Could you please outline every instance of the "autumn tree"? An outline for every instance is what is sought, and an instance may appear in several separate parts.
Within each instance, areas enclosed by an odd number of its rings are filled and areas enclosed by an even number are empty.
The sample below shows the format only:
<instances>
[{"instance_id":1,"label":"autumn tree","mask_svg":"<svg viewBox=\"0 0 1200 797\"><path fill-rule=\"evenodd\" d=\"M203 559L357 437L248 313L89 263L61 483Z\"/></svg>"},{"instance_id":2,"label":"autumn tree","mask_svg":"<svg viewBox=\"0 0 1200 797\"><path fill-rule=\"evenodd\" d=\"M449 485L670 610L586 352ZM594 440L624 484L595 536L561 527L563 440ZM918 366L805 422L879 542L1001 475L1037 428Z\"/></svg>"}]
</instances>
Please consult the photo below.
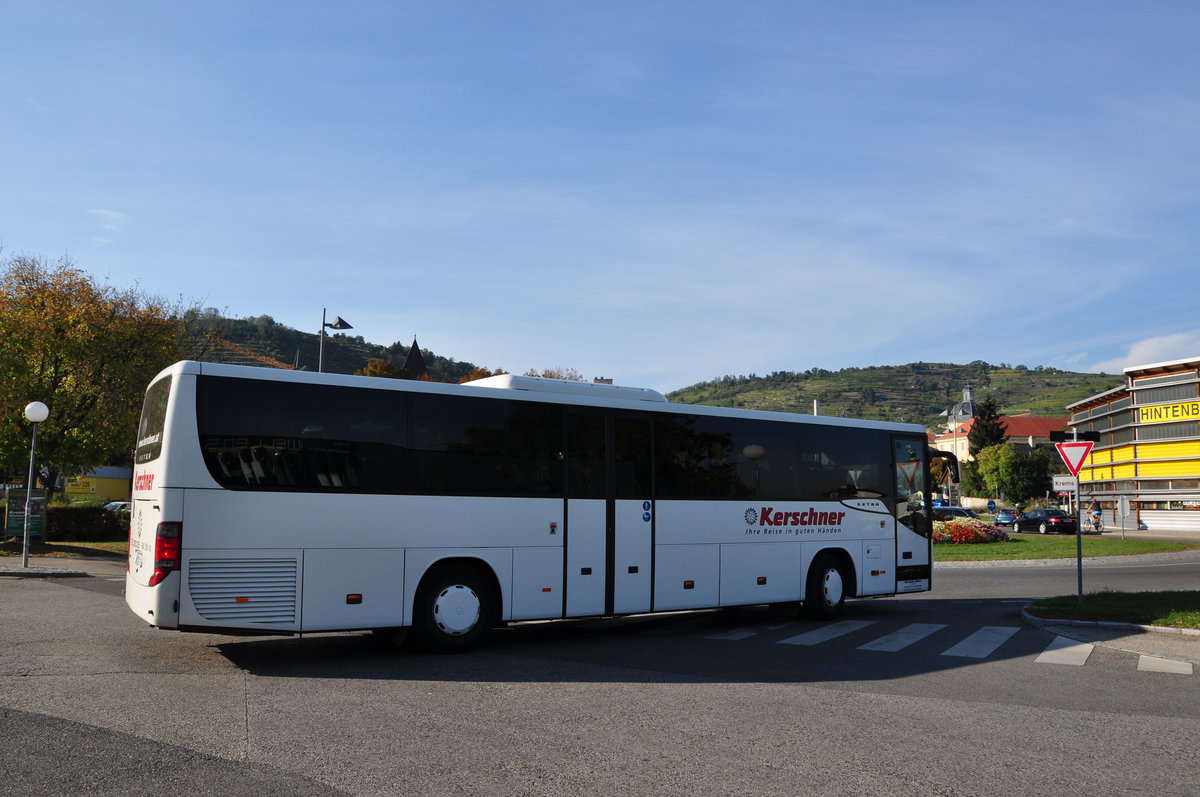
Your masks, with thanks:
<instances>
[{"instance_id":1,"label":"autumn tree","mask_svg":"<svg viewBox=\"0 0 1200 797\"><path fill-rule=\"evenodd\" d=\"M556 367L554 368L544 369L540 372L532 368L525 372L524 376L558 379L570 381L581 382L585 381L584 377L574 368L564 367Z\"/></svg>"},{"instance_id":2,"label":"autumn tree","mask_svg":"<svg viewBox=\"0 0 1200 797\"><path fill-rule=\"evenodd\" d=\"M82 473L102 464L129 460L134 444L142 397L151 378L164 367L183 357L186 347L185 309L144 295L134 289L123 290L101 283L66 259L51 265L39 258L19 255L6 258L0 278L0 468L19 469L27 459L31 431L22 411L27 402L38 400L49 406L49 418L39 426L38 459L51 473Z\"/></svg>"},{"instance_id":3,"label":"autumn tree","mask_svg":"<svg viewBox=\"0 0 1200 797\"><path fill-rule=\"evenodd\" d=\"M477 366L459 380L459 384L490 377L510 373L502 368L491 370L484 366Z\"/></svg>"},{"instance_id":4,"label":"autumn tree","mask_svg":"<svg viewBox=\"0 0 1200 797\"><path fill-rule=\"evenodd\" d=\"M407 379L411 378L407 370L388 359L372 359L362 368L353 373L356 375L397 379Z\"/></svg>"}]
</instances>

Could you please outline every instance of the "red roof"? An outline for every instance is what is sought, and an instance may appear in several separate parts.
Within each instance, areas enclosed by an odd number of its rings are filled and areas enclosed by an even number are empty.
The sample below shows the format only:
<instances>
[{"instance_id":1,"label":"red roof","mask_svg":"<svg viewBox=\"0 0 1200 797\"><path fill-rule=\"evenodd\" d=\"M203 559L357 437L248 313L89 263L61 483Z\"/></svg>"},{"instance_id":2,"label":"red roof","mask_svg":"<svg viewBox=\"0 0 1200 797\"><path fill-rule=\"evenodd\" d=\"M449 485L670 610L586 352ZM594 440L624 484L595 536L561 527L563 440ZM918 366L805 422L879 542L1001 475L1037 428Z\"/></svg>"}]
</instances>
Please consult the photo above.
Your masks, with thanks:
<instances>
[{"instance_id":1,"label":"red roof","mask_svg":"<svg viewBox=\"0 0 1200 797\"><path fill-rule=\"evenodd\" d=\"M1018 415L1002 417L1002 421L1006 424L1006 437L1048 437L1050 432L1062 430L1067 426L1068 418L1050 418Z\"/></svg>"},{"instance_id":2,"label":"red roof","mask_svg":"<svg viewBox=\"0 0 1200 797\"><path fill-rule=\"evenodd\" d=\"M1027 438L1031 436L1037 438L1048 438L1050 432L1062 430L1066 427L1068 420L1064 418L1049 418L1024 415L1003 416L999 419L1005 424L1005 438ZM938 435L939 439L957 436L960 437L968 435L976 419L971 419L958 426L955 430Z\"/></svg>"}]
</instances>

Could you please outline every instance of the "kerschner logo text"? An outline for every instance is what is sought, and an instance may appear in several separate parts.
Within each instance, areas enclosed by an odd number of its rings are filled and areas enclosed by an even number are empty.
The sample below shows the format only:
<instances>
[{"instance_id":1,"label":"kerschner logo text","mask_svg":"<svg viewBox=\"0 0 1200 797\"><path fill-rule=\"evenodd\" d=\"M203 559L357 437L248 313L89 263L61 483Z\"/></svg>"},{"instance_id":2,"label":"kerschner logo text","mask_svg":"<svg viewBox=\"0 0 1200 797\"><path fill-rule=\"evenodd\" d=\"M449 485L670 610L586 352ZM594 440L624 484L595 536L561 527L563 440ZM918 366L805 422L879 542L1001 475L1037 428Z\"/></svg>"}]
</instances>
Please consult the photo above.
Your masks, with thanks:
<instances>
[{"instance_id":1,"label":"kerschner logo text","mask_svg":"<svg viewBox=\"0 0 1200 797\"><path fill-rule=\"evenodd\" d=\"M797 527L812 526L840 526L846 514L846 511L825 511L812 507L802 511L778 511L768 506L757 509L751 508L746 511L745 518L748 525L756 525L763 528Z\"/></svg>"}]
</instances>

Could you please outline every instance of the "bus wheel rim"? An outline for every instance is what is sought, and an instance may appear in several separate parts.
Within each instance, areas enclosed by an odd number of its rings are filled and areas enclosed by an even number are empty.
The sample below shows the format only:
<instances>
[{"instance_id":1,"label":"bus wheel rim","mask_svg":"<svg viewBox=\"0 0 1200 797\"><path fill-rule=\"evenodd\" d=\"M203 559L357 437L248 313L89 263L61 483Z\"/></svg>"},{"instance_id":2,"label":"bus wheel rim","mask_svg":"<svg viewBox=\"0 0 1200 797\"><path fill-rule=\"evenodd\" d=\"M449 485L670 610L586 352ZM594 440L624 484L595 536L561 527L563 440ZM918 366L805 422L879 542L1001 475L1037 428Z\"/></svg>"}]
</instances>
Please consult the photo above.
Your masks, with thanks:
<instances>
[{"instance_id":1,"label":"bus wheel rim","mask_svg":"<svg viewBox=\"0 0 1200 797\"><path fill-rule=\"evenodd\" d=\"M478 623L481 613L481 602L475 591L464 585L453 585L441 591L434 600L433 607L434 620L441 631L450 635L460 635L471 631Z\"/></svg>"},{"instance_id":2,"label":"bus wheel rim","mask_svg":"<svg viewBox=\"0 0 1200 797\"><path fill-rule=\"evenodd\" d=\"M844 587L841 574L839 570L835 568L831 568L825 572L823 588L825 599L828 605L833 606L838 604L842 599Z\"/></svg>"}]
</instances>

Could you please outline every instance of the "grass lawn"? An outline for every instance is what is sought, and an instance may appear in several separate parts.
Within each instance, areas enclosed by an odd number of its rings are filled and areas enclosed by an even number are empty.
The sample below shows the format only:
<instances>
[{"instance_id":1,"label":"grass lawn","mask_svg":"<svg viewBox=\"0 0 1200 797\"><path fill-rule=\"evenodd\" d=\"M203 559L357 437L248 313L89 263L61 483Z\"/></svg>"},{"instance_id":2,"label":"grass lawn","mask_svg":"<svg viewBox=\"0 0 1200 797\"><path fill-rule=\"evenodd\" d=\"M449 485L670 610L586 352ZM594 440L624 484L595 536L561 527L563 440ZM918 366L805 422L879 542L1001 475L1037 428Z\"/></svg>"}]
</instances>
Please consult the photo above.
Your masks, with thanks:
<instances>
[{"instance_id":1,"label":"grass lawn","mask_svg":"<svg viewBox=\"0 0 1200 797\"><path fill-rule=\"evenodd\" d=\"M1014 541L982 544L938 544L934 546L934 560L944 562L979 561L1005 561L1043 559L1074 558L1077 554L1076 538L1074 534L1041 536L1012 535ZM1082 541L1083 556L1090 557L1145 554L1196 549L1200 546L1182 542L1169 542L1142 540L1124 540L1086 535Z\"/></svg>"},{"instance_id":2,"label":"grass lawn","mask_svg":"<svg viewBox=\"0 0 1200 797\"><path fill-rule=\"evenodd\" d=\"M1200 629L1200 591L1168 591L1139 593L1105 592L1086 594L1082 603L1075 596L1065 596L1041 600L1028 608L1031 614L1042 618L1129 623L1152 626L1165 626Z\"/></svg>"},{"instance_id":3,"label":"grass lawn","mask_svg":"<svg viewBox=\"0 0 1200 797\"><path fill-rule=\"evenodd\" d=\"M1085 595L1081 603L1075 595L1041 600L1029 608L1030 613L1042 618L1102 622L1115 622L1200 629L1200 591L1131 593L1103 592ZM939 544L934 546L934 561L1001 561L1047 559L1074 559L1077 555L1076 535L1031 536L1012 534L1013 542L974 544ZM1082 540L1083 556L1088 557L1134 555L1195 549L1199 546L1186 543L1139 540L1124 540L1085 535Z\"/></svg>"},{"instance_id":4,"label":"grass lawn","mask_svg":"<svg viewBox=\"0 0 1200 797\"><path fill-rule=\"evenodd\" d=\"M123 539L116 541L84 542L56 542L46 543L30 541L30 555L42 557L114 556L125 557L128 553L128 540ZM21 556L23 540L19 538L9 538L0 542L0 556Z\"/></svg>"}]
</instances>

